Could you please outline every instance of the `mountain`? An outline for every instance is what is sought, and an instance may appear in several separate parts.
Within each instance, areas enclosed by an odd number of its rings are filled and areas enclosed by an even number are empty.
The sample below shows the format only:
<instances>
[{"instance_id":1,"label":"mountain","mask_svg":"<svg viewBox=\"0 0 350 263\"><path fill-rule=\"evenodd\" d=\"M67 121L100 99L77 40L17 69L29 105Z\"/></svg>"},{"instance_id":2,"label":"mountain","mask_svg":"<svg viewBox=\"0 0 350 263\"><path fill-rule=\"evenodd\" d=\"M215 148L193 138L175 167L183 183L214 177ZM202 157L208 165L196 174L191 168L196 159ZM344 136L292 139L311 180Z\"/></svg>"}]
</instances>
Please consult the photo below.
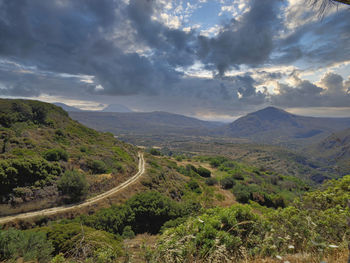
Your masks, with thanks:
<instances>
[{"instance_id":1,"label":"mountain","mask_svg":"<svg viewBox=\"0 0 350 263\"><path fill-rule=\"evenodd\" d=\"M254 112L242 117L225 127L225 134L230 137L247 138L255 142L269 144L285 144L291 146L300 146L304 144L309 144L325 138L334 132L350 127L350 118L331 118L309 117L295 115L274 107L267 107L267 108Z\"/></svg>"},{"instance_id":2,"label":"mountain","mask_svg":"<svg viewBox=\"0 0 350 263\"><path fill-rule=\"evenodd\" d=\"M84 111L80 109L75 107L74 107L64 104L65 103L55 102L57 103L52 103L55 105L62 108L63 110L68 111L73 111L75 112L80 111L78 112L82 111Z\"/></svg>"},{"instance_id":3,"label":"mountain","mask_svg":"<svg viewBox=\"0 0 350 263\"><path fill-rule=\"evenodd\" d=\"M131 110L127 107L123 105L119 104L111 104L109 105L101 111L104 112L121 112L125 113L128 112L132 112L132 110Z\"/></svg>"},{"instance_id":4,"label":"mountain","mask_svg":"<svg viewBox=\"0 0 350 263\"><path fill-rule=\"evenodd\" d=\"M58 205L64 202L78 201L84 198L110 189L120 182L123 178L134 173L137 168L137 148L115 139L112 134L98 132L72 120L62 108L52 104L29 100L20 100L0 99L0 215L22 212ZM64 190L64 186L71 187L69 191Z\"/></svg>"},{"instance_id":5,"label":"mountain","mask_svg":"<svg viewBox=\"0 0 350 263\"><path fill-rule=\"evenodd\" d=\"M70 112L70 116L74 119L90 127L98 130L111 132L117 135L124 134L161 135L169 135L173 134L188 135L208 135L213 130L221 126L221 123L211 122L199 120L194 118L181 115L157 111L159 112L146 112L118 113L96 112Z\"/></svg>"}]
</instances>

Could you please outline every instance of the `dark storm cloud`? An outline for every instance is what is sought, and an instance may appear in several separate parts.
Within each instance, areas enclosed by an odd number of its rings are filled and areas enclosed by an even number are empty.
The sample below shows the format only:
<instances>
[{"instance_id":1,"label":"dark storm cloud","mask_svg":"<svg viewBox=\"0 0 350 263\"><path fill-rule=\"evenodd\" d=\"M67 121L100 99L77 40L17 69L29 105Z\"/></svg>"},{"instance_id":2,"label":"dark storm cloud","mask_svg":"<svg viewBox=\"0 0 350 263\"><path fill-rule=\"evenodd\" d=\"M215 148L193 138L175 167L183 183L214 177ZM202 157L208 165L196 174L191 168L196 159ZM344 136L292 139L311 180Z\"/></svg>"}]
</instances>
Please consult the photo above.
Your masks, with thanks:
<instances>
[{"instance_id":1,"label":"dark storm cloud","mask_svg":"<svg viewBox=\"0 0 350 263\"><path fill-rule=\"evenodd\" d=\"M38 69L73 74L82 74L95 76L96 84L102 84L105 89L98 92L109 94L134 94L141 91L145 93L154 93L161 86L172 83L178 78L178 74L168 64L155 62L134 52L125 52L113 43L114 28L123 20L128 18L122 16L123 7L120 1L98 0L87 1L83 0L71 1L66 0L46 1L35 0L29 1L1 1L0 33L1 37L0 46L0 56L4 58L16 58L26 65L36 65ZM90 86L86 90L94 91ZM137 1L141 3L145 1Z\"/></svg>"},{"instance_id":2,"label":"dark storm cloud","mask_svg":"<svg viewBox=\"0 0 350 263\"><path fill-rule=\"evenodd\" d=\"M350 18L348 10L343 10L312 23L305 23L290 33L283 23L283 2L278 0L248 0L249 9L238 19L224 22L220 31L215 37L200 36L196 31L185 32L179 29L170 28L153 18L164 11L161 4L154 0L130 0L128 4L120 0L0 0L0 94L11 96L37 96L43 93L62 96L83 95L90 98L96 95L116 96L123 95L156 95L165 100L165 107L172 101L177 108L179 101L185 111L194 105L190 102L195 100L197 104L196 108L206 107L227 113L231 110L268 103L270 99L272 103L282 106L345 105L348 101L350 81L345 81L337 74L329 74L323 78L318 86L296 77L294 87L279 83L280 94L268 96L266 88L256 89L267 81L281 79L286 76L284 72L268 72L263 69L254 69L255 74L247 73L232 77L225 77L226 71L235 68L265 67L292 63L300 59L306 64L319 66L350 60ZM212 70L214 78L210 80L187 76L179 70L194 65L199 60L206 68ZM79 75L90 76L90 81L85 81ZM69 78L62 73L72 74ZM282 31L286 36L281 39Z\"/></svg>"},{"instance_id":3,"label":"dark storm cloud","mask_svg":"<svg viewBox=\"0 0 350 263\"><path fill-rule=\"evenodd\" d=\"M161 59L173 66L188 66L193 64L195 57L194 43L195 39L192 31L188 33L181 30L169 28L157 21L150 18L152 16L157 8L156 2L151 0L146 0L142 1L138 0L131 0L127 8L128 15L134 26L137 32L137 37L140 41L144 41L149 46L155 49L154 52L157 59Z\"/></svg>"},{"instance_id":4,"label":"dark storm cloud","mask_svg":"<svg viewBox=\"0 0 350 263\"><path fill-rule=\"evenodd\" d=\"M251 66L255 66L263 64L268 60L273 48L273 35L279 30L280 20L278 16L280 1L262 0L251 0L251 9L238 21L233 19L230 23L225 26L215 38L208 38L204 36L199 37L199 41L200 47L198 53L199 56L205 64L214 64L220 75L232 67L238 67L243 64Z\"/></svg>"}]
</instances>

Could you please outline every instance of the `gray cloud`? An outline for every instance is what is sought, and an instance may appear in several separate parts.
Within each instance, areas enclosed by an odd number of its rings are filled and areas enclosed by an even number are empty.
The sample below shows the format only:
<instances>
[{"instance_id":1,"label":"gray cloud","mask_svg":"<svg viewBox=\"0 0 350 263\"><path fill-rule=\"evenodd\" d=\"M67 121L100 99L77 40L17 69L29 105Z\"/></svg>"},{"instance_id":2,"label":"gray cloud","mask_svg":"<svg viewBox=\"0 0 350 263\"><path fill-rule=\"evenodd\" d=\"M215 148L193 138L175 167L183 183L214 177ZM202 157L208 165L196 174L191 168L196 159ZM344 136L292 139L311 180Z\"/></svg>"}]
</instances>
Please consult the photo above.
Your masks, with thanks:
<instances>
[{"instance_id":1,"label":"gray cloud","mask_svg":"<svg viewBox=\"0 0 350 263\"><path fill-rule=\"evenodd\" d=\"M249 11L243 15L242 19L238 21L233 19L230 23L224 26L216 38L208 38L204 36L199 36L199 43L200 47L198 51L199 56L205 64L214 65L217 69L220 75L232 67L238 68L242 64L253 66L264 64L268 60L273 48L273 37L275 32L278 31L280 23L278 13L280 1L262 0L250 0L251 7Z\"/></svg>"},{"instance_id":2,"label":"gray cloud","mask_svg":"<svg viewBox=\"0 0 350 263\"><path fill-rule=\"evenodd\" d=\"M38 96L42 93L70 97L74 96L94 99L121 96L141 95L170 110L181 107L185 111L209 109L217 112L226 113L245 108L257 107L269 103L284 107L291 106L334 106L349 105L350 80L344 81L340 75L330 74L323 77L318 86L296 77L294 87L279 82L279 94L269 96L266 91L257 91L256 87L269 80L279 80L286 76L283 72L266 72L264 68L284 64L289 65L301 59L305 64L317 67L350 60L350 18L348 10L342 10L315 22L303 24L290 33L283 23L283 2L278 0L251 0L247 3L251 8L238 19L224 22L219 33L214 37L201 36L195 31L186 32L179 29L169 28L151 17L162 12L161 7L157 0L130 0L128 5L124 1L112 0L16 0L10 1L0 0L0 95L9 96ZM179 69L193 66L198 61L213 72L213 80L185 76ZM254 68L255 74L243 73L233 77L225 77L225 73L231 69L250 69ZM89 75L93 83L82 81L79 75ZM4 66L1 61L17 62ZM62 76L63 72L72 76ZM297 10L298 14L302 14L302 10ZM97 84L103 87L96 89ZM286 37L281 38L282 32Z\"/></svg>"},{"instance_id":3,"label":"gray cloud","mask_svg":"<svg viewBox=\"0 0 350 263\"><path fill-rule=\"evenodd\" d=\"M271 101L274 105L285 107L348 107L350 104L350 95L348 92L348 81L344 81L340 75L333 73L326 73L320 81L320 87L307 80L303 80L296 76L294 78L295 86L291 86L286 84L278 83L278 94L272 96Z\"/></svg>"}]
</instances>

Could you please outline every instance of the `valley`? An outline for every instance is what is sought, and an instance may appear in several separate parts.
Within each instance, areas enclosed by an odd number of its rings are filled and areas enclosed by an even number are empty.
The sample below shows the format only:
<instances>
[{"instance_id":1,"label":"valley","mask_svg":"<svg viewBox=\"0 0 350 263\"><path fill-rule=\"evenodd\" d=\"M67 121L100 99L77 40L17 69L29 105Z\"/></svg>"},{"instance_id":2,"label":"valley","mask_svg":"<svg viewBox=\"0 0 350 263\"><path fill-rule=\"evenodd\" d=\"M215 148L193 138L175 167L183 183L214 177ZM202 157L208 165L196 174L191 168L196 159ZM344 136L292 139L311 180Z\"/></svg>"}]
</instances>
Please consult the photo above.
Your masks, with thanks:
<instances>
[{"instance_id":1,"label":"valley","mask_svg":"<svg viewBox=\"0 0 350 263\"><path fill-rule=\"evenodd\" d=\"M269 110L256 113L262 121L256 126L266 125L270 129L254 131L249 123L246 129L238 118L239 129L253 131L245 136L230 137L225 131L232 125L206 122L187 117L163 113L126 113L84 112L79 116L90 129L71 119L61 108L41 102L21 100L1 100L2 164L2 191L0 243L7 237L8 243L21 249L20 258L51 258L51 262L82 259L84 263L93 260L108 262L181 262L186 260L203 262L209 260L213 262L227 262L232 258L253 262L259 259L275 263L274 254L297 263L296 255L302 253L303 257L299 262L306 262L316 256L315 250L324 243L326 247L319 257L333 262L346 257L344 238L348 235L346 217L350 215L347 203L350 197L348 169L347 138L348 130L333 133L325 128L319 141L313 136L305 149L273 142L259 143L253 139L277 128L273 123L280 121L279 114L287 114L278 110L277 117ZM23 247L29 240L41 236L41 251L36 248L30 252ZM295 138L295 132L284 134L280 129L281 138ZM342 119L334 121L341 129L348 120ZM15 236L22 236L23 241L15 245ZM81 112L69 112L75 119ZM21 177L19 170L25 172L27 177ZM43 190L50 194L50 198L42 194ZM101 129L107 120L110 125ZM312 228L306 220L313 220ZM304 118L291 116L292 120ZM91 130L100 126L99 132ZM114 120L120 120L116 128ZM289 233L304 233L295 236ZM211 235L217 236L214 243ZM291 226L294 219L297 224Z\"/></svg>"}]
</instances>

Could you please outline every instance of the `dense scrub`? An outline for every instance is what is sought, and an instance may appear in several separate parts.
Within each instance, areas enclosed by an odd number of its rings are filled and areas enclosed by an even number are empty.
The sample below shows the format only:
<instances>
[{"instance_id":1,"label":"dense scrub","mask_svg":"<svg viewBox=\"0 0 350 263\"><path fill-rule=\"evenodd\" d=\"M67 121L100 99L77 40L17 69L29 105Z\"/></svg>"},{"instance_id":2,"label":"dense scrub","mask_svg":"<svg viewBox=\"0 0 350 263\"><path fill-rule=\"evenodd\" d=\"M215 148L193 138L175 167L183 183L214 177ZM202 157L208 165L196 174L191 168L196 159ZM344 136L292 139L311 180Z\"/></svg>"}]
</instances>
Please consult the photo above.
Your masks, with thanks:
<instances>
[{"instance_id":1,"label":"dense scrub","mask_svg":"<svg viewBox=\"0 0 350 263\"><path fill-rule=\"evenodd\" d=\"M253 211L252 206L246 205L238 205L227 208L221 208L209 209L199 216L190 218L184 223L176 227L167 229L161 238L155 256L155 262L190 262L194 260L203 259L207 262L230 262L234 259L247 259L259 256L273 256L303 252L310 253L321 259L323 254L340 247L346 249L350 234L347 221L350 216L350 209L347 204L350 199L350 176L346 176L342 180L328 182L327 189L306 193L303 198L295 201L292 205L286 208L272 209L260 209L259 214ZM255 209L260 206L254 205Z\"/></svg>"},{"instance_id":2,"label":"dense scrub","mask_svg":"<svg viewBox=\"0 0 350 263\"><path fill-rule=\"evenodd\" d=\"M206 181L208 185L212 185L216 184L215 179L223 189L230 189L235 196L237 201L241 203L249 203L249 201L254 201L264 206L277 208L278 207L284 207L297 196L301 194L310 188L308 182L291 176L282 175L274 172L263 167L259 167L249 166L220 156L216 157L209 157L202 156L194 158L200 162L205 162L209 163L211 167L217 170L219 175L213 180L208 180ZM187 165L186 168L180 168L179 171L186 175L191 176L195 175L197 169L193 169L191 165Z\"/></svg>"},{"instance_id":3,"label":"dense scrub","mask_svg":"<svg viewBox=\"0 0 350 263\"><path fill-rule=\"evenodd\" d=\"M181 217L187 216L192 213L195 213L199 208L196 204L186 203L179 203L155 191L149 191L143 193L137 194L122 205L100 210L98 213L90 216L82 216L81 221L85 225L112 233L122 235L126 228L130 229L136 234L145 232L154 234L158 233L165 222Z\"/></svg>"}]
</instances>

